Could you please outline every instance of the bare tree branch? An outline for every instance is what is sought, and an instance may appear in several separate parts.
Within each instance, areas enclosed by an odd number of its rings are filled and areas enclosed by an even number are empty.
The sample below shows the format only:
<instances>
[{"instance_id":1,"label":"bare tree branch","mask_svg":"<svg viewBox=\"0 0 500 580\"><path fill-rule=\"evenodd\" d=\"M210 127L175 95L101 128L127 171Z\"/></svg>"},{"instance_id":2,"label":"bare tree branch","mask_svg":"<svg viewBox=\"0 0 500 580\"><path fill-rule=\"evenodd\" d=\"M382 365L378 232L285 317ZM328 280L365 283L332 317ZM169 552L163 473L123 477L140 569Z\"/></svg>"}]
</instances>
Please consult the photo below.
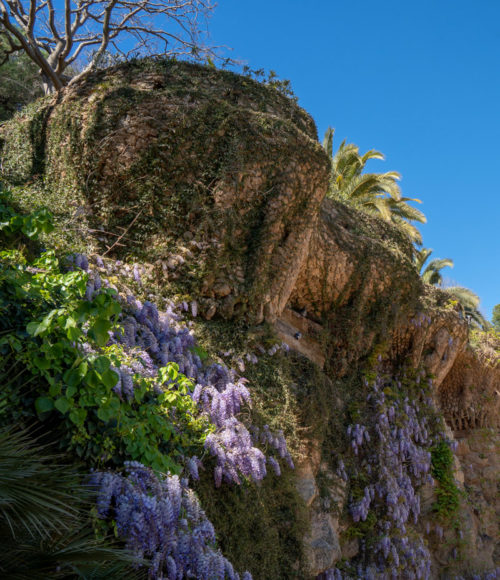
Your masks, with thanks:
<instances>
[{"instance_id":1,"label":"bare tree branch","mask_svg":"<svg viewBox=\"0 0 500 580\"><path fill-rule=\"evenodd\" d=\"M11 49L24 51L39 67L48 91L61 89L68 81L64 74L65 69L85 56L87 63L75 80L98 66L105 54L109 51L122 55L169 55L178 54L196 56L212 55L213 51L202 44L203 33L200 24L205 24L214 7L211 0L65 0L57 3L52 0L0 0L0 21L9 37ZM9 57L5 50L0 57Z\"/></svg>"}]
</instances>

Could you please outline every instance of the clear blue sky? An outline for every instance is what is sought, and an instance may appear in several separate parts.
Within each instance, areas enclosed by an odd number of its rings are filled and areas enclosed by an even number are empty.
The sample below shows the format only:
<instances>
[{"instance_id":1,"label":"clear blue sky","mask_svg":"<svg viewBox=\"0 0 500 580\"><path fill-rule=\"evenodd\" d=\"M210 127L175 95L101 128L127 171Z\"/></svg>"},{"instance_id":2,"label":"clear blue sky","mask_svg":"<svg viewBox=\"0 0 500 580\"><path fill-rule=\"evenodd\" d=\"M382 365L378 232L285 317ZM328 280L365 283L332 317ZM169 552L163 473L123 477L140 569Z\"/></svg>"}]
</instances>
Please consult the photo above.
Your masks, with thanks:
<instances>
[{"instance_id":1,"label":"clear blue sky","mask_svg":"<svg viewBox=\"0 0 500 580\"><path fill-rule=\"evenodd\" d=\"M481 298L481 309L488 318L500 297L500 0L418 0L356 0L254 0L247 2L236 0L219 0L210 25L212 42L232 47L231 57L246 61L250 67L275 70L281 78L290 79L300 104L316 119L320 138L329 125L336 128L336 145L344 138L359 145L362 152L374 147L386 154L386 161L373 161L370 170L379 171L397 170L403 175L402 186L404 195L420 198L429 223L422 227L424 246L434 248L433 257L451 257L456 268L443 270L445 277L474 290Z\"/></svg>"}]
</instances>

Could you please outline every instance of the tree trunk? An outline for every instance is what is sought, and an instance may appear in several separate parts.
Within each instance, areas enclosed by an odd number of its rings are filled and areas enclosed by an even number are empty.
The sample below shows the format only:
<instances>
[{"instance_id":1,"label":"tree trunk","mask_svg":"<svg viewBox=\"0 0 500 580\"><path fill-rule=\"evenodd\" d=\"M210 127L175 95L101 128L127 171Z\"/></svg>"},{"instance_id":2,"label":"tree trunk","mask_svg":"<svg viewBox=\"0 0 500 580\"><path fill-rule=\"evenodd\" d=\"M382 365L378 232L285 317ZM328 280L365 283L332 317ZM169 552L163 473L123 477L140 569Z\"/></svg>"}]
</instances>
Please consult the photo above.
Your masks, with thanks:
<instances>
[{"instance_id":1,"label":"tree trunk","mask_svg":"<svg viewBox=\"0 0 500 580\"><path fill-rule=\"evenodd\" d=\"M46 75L42 73L42 83L45 96L46 95L53 94L56 90L56 89L51 79L46 76Z\"/></svg>"}]
</instances>

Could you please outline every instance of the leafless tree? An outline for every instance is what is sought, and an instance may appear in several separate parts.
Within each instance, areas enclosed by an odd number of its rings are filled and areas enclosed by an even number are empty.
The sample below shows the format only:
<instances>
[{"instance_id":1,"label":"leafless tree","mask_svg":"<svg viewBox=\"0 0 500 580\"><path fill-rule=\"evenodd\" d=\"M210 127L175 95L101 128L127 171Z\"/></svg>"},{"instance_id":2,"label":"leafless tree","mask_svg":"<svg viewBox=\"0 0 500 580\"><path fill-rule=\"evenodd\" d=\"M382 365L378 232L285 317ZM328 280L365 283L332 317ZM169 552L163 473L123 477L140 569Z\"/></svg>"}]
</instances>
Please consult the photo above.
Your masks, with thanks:
<instances>
[{"instance_id":1,"label":"leafless tree","mask_svg":"<svg viewBox=\"0 0 500 580\"><path fill-rule=\"evenodd\" d=\"M202 42L208 17L213 9L212 0L141 0L137 1L119 0L28 0L0 0L0 33L4 39L4 49L1 55L5 58L18 51L24 51L40 69L46 92L57 91L70 82L70 78L65 72L70 67L74 68L76 63L85 61L84 69L71 79L71 83L99 65L103 58L110 53L126 58L131 55L187 55L193 57L200 57L210 52Z\"/></svg>"}]
</instances>

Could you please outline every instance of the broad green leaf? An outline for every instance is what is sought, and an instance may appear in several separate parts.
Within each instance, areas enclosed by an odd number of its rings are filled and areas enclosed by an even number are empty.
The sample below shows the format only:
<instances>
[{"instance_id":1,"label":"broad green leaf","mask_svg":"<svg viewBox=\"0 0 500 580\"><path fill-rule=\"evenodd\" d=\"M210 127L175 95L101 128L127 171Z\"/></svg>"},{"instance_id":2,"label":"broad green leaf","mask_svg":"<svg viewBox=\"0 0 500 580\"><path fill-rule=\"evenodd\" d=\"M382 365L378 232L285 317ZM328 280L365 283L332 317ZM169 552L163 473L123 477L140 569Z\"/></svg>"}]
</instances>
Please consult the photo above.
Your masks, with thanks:
<instances>
[{"instance_id":1,"label":"broad green leaf","mask_svg":"<svg viewBox=\"0 0 500 580\"><path fill-rule=\"evenodd\" d=\"M109 358L105 356L100 356L95 359L94 363L94 367L97 372L101 374L108 370L110 367L110 363L111 365Z\"/></svg>"},{"instance_id":2,"label":"broad green leaf","mask_svg":"<svg viewBox=\"0 0 500 580\"><path fill-rule=\"evenodd\" d=\"M40 370L45 370L50 368L52 363L50 359L47 357L33 357L33 362L37 368L42 369Z\"/></svg>"},{"instance_id":3,"label":"broad green leaf","mask_svg":"<svg viewBox=\"0 0 500 580\"><path fill-rule=\"evenodd\" d=\"M82 332L76 325L72 325L72 326L67 327L66 334L67 338L72 341L75 341L79 339L82 334Z\"/></svg>"},{"instance_id":4,"label":"broad green leaf","mask_svg":"<svg viewBox=\"0 0 500 580\"><path fill-rule=\"evenodd\" d=\"M86 377L86 381L88 385L95 388L99 386L101 383L101 376L96 370L92 369L87 373Z\"/></svg>"},{"instance_id":5,"label":"broad green leaf","mask_svg":"<svg viewBox=\"0 0 500 580\"><path fill-rule=\"evenodd\" d=\"M70 387L75 387L82 382L82 378L79 367L66 371L64 375L64 382Z\"/></svg>"},{"instance_id":6,"label":"broad green leaf","mask_svg":"<svg viewBox=\"0 0 500 580\"><path fill-rule=\"evenodd\" d=\"M36 336L35 332L36 333L39 326L39 322L33 321L35 322L31 322L28 324L26 329L29 335L30 334L32 336Z\"/></svg>"},{"instance_id":7,"label":"broad green leaf","mask_svg":"<svg viewBox=\"0 0 500 580\"><path fill-rule=\"evenodd\" d=\"M115 414L113 410L108 408L102 408L102 407L98 409L97 414L98 418L102 421L104 422L108 422L111 418L113 418Z\"/></svg>"},{"instance_id":8,"label":"broad green leaf","mask_svg":"<svg viewBox=\"0 0 500 580\"><path fill-rule=\"evenodd\" d=\"M88 363L87 361L83 361L79 366L78 368L80 376L83 378L85 377L88 371Z\"/></svg>"},{"instance_id":9,"label":"broad green leaf","mask_svg":"<svg viewBox=\"0 0 500 580\"><path fill-rule=\"evenodd\" d=\"M49 390L49 394L53 397L58 396L61 392L62 388L60 383L56 382L53 382L50 387Z\"/></svg>"},{"instance_id":10,"label":"broad green leaf","mask_svg":"<svg viewBox=\"0 0 500 580\"><path fill-rule=\"evenodd\" d=\"M101 378L102 382L110 389L114 387L118 383L119 377L119 375L115 372L109 369L102 373Z\"/></svg>"},{"instance_id":11,"label":"broad green leaf","mask_svg":"<svg viewBox=\"0 0 500 580\"><path fill-rule=\"evenodd\" d=\"M89 332L93 337L96 341L99 346L105 346L109 340L109 336L108 332L111 328L111 323L107 320L99 318L95 322L91 328Z\"/></svg>"},{"instance_id":12,"label":"broad green leaf","mask_svg":"<svg viewBox=\"0 0 500 580\"><path fill-rule=\"evenodd\" d=\"M35 406L37 413L41 414L42 413L50 411L54 408L54 404L53 400L47 397L43 396L37 398L35 402Z\"/></svg>"},{"instance_id":13,"label":"broad green leaf","mask_svg":"<svg viewBox=\"0 0 500 580\"><path fill-rule=\"evenodd\" d=\"M60 397L55 401L54 405L57 410L64 414L70 409L70 402L65 398L67 397Z\"/></svg>"},{"instance_id":14,"label":"broad green leaf","mask_svg":"<svg viewBox=\"0 0 500 580\"><path fill-rule=\"evenodd\" d=\"M70 412L69 417L72 422L77 425L82 425L87 415L87 413L85 409L74 409Z\"/></svg>"}]
</instances>

